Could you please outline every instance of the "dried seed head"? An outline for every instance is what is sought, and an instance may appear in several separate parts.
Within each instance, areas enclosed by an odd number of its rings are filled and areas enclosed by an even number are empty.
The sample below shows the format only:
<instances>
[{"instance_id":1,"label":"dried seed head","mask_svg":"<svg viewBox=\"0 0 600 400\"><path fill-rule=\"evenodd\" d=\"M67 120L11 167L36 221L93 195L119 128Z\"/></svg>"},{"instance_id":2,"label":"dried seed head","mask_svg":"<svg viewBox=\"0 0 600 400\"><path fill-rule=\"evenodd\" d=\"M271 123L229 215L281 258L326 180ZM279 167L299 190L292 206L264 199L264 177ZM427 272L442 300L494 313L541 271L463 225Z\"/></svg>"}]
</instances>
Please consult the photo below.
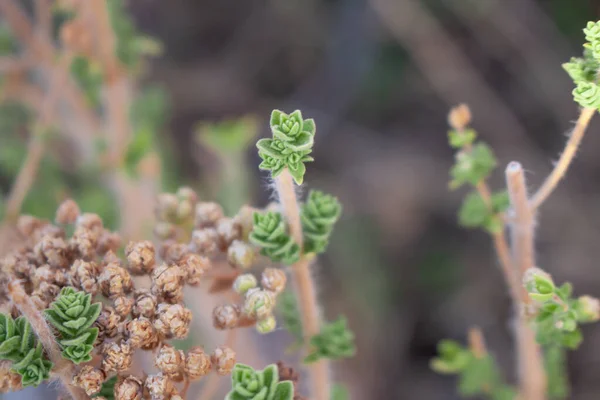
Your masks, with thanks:
<instances>
[{"instance_id":1,"label":"dried seed head","mask_svg":"<svg viewBox=\"0 0 600 400\"><path fill-rule=\"evenodd\" d=\"M109 343L105 343L102 350L103 356L102 365L102 369L107 375L111 372L122 372L131 367L133 350L129 343L125 342L111 342Z\"/></svg>"},{"instance_id":2,"label":"dried seed head","mask_svg":"<svg viewBox=\"0 0 600 400\"><path fill-rule=\"evenodd\" d=\"M53 302L56 298L60 292L61 288L59 286L45 282L42 282L39 287L33 292L38 295L43 299L49 304Z\"/></svg>"},{"instance_id":3,"label":"dried seed head","mask_svg":"<svg viewBox=\"0 0 600 400\"><path fill-rule=\"evenodd\" d=\"M78 373L73 377L72 384L84 390L88 396L91 396L98 393L101 389L103 383L106 377L103 371L100 370L89 365L84 365Z\"/></svg>"},{"instance_id":4,"label":"dried seed head","mask_svg":"<svg viewBox=\"0 0 600 400\"><path fill-rule=\"evenodd\" d=\"M152 400L168 400L171 396L175 390L173 383L167 376L161 373L157 373L159 374L150 375L146 378L145 383L145 387L149 394Z\"/></svg>"},{"instance_id":5,"label":"dried seed head","mask_svg":"<svg viewBox=\"0 0 600 400\"><path fill-rule=\"evenodd\" d=\"M239 308L235 305L222 305L214 308L213 311L213 326L217 329L223 330L237 328L240 316L240 312Z\"/></svg>"},{"instance_id":6,"label":"dried seed head","mask_svg":"<svg viewBox=\"0 0 600 400\"><path fill-rule=\"evenodd\" d=\"M96 255L96 250L100 234L100 230L93 230L86 227L78 226L70 240L70 247L82 258L89 260L93 259Z\"/></svg>"},{"instance_id":7,"label":"dried seed head","mask_svg":"<svg viewBox=\"0 0 600 400\"><path fill-rule=\"evenodd\" d=\"M11 371L7 369L0 370L0 393L3 393L21 391L22 387L21 375L15 372L11 372Z\"/></svg>"},{"instance_id":8,"label":"dried seed head","mask_svg":"<svg viewBox=\"0 0 600 400\"><path fill-rule=\"evenodd\" d=\"M462 130L466 128L470 124L471 120L471 113L467 104L461 104L453 108L452 108L448 115L448 123L453 129Z\"/></svg>"},{"instance_id":9,"label":"dried seed head","mask_svg":"<svg viewBox=\"0 0 600 400\"><path fill-rule=\"evenodd\" d=\"M27 215L23 215L18 218L17 223L17 229L21 235L27 238L31 238L37 230L41 229L45 225L48 223L32 216Z\"/></svg>"},{"instance_id":10,"label":"dried seed head","mask_svg":"<svg viewBox=\"0 0 600 400\"><path fill-rule=\"evenodd\" d=\"M271 332L275 330L276 326L276 322L275 318L271 315L257 321L256 325L256 329L258 333L262 334L266 334Z\"/></svg>"},{"instance_id":11,"label":"dried seed head","mask_svg":"<svg viewBox=\"0 0 600 400\"><path fill-rule=\"evenodd\" d=\"M247 292L243 312L251 318L262 319L272 314L275 304L275 297L273 293L269 291L258 289L252 289Z\"/></svg>"},{"instance_id":12,"label":"dried seed head","mask_svg":"<svg viewBox=\"0 0 600 400\"><path fill-rule=\"evenodd\" d=\"M154 269L152 276L152 284L151 289L152 293L170 303L176 303L181 301L183 297L183 285L184 277L183 272L179 266L174 264L169 265L163 264Z\"/></svg>"},{"instance_id":13,"label":"dried seed head","mask_svg":"<svg viewBox=\"0 0 600 400\"><path fill-rule=\"evenodd\" d=\"M121 318L121 319L125 319L131 312L133 307L134 300L126 295L122 295L117 297L113 301L113 305L116 312Z\"/></svg>"},{"instance_id":14,"label":"dried seed head","mask_svg":"<svg viewBox=\"0 0 600 400\"><path fill-rule=\"evenodd\" d=\"M101 342L106 338L112 338L116 336L118 332L119 325L121 318L112 307L104 306L98 318L94 324L95 327L98 327L99 331L98 337Z\"/></svg>"},{"instance_id":15,"label":"dried seed head","mask_svg":"<svg viewBox=\"0 0 600 400\"><path fill-rule=\"evenodd\" d=\"M110 263L104 267L104 269L100 275L98 281L102 293L107 297L111 298L122 295L129 292L132 288L133 284L129 272L118 264L116 263Z\"/></svg>"},{"instance_id":16,"label":"dried seed head","mask_svg":"<svg viewBox=\"0 0 600 400\"><path fill-rule=\"evenodd\" d=\"M285 274L283 270L274 268L266 268L263 272L261 278L261 283L263 288L267 290L271 291L277 294L281 293L285 288L287 279Z\"/></svg>"},{"instance_id":17,"label":"dried seed head","mask_svg":"<svg viewBox=\"0 0 600 400\"><path fill-rule=\"evenodd\" d=\"M239 294L245 294L249 290L257 287L257 280L253 274L243 274L238 276L235 280L233 284L233 290Z\"/></svg>"},{"instance_id":18,"label":"dried seed head","mask_svg":"<svg viewBox=\"0 0 600 400\"><path fill-rule=\"evenodd\" d=\"M245 270L250 268L253 264L256 257L255 250L248 244L244 242L239 240L234 240L231 244L228 249L227 254L228 261L232 267L241 269Z\"/></svg>"},{"instance_id":19,"label":"dried seed head","mask_svg":"<svg viewBox=\"0 0 600 400\"><path fill-rule=\"evenodd\" d=\"M279 379L281 381L291 381L296 390L299 379L299 374L293 368L286 365L280 360L277 364Z\"/></svg>"},{"instance_id":20,"label":"dried seed head","mask_svg":"<svg viewBox=\"0 0 600 400\"><path fill-rule=\"evenodd\" d=\"M157 308L157 315L154 321L154 326L159 333L165 337L169 338L174 337L180 339L187 337L192 317L191 311L180 304L174 304L160 303Z\"/></svg>"},{"instance_id":21,"label":"dried seed head","mask_svg":"<svg viewBox=\"0 0 600 400\"><path fill-rule=\"evenodd\" d=\"M196 254L192 253L188 253L180 260L178 264L182 271L185 279L185 283L193 286L197 285L201 282L201 278L208 269L212 266L209 258Z\"/></svg>"},{"instance_id":22,"label":"dried seed head","mask_svg":"<svg viewBox=\"0 0 600 400\"><path fill-rule=\"evenodd\" d=\"M97 247L96 249L98 254L102 255L110 251L115 252L120 248L122 241L121 237L118 233L109 231L105 229L99 236L97 243Z\"/></svg>"},{"instance_id":23,"label":"dried seed head","mask_svg":"<svg viewBox=\"0 0 600 400\"><path fill-rule=\"evenodd\" d=\"M236 219L232 218L222 218L217 222L216 227L217 232L219 237L219 245L221 250L224 250L228 248L234 240L239 240L242 236L242 228L240 224Z\"/></svg>"},{"instance_id":24,"label":"dried seed head","mask_svg":"<svg viewBox=\"0 0 600 400\"><path fill-rule=\"evenodd\" d=\"M193 252L204 255L209 256L213 256L218 252L219 246L219 237L216 229L212 228L201 228L193 231L190 246Z\"/></svg>"},{"instance_id":25,"label":"dried seed head","mask_svg":"<svg viewBox=\"0 0 600 400\"><path fill-rule=\"evenodd\" d=\"M202 347L194 347L189 350L186 356L185 360L185 364L184 371L188 378L193 381L197 380L209 373L212 367L211 357L206 353Z\"/></svg>"},{"instance_id":26,"label":"dried seed head","mask_svg":"<svg viewBox=\"0 0 600 400\"><path fill-rule=\"evenodd\" d=\"M34 246L34 252L39 259L48 264L53 268L66 268L69 264L67 243L62 238L46 235Z\"/></svg>"},{"instance_id":27,"label":"dried seed head","mask_svg":"<svg viewBox=\"0 0 600 400\"><path fill-rule=\"evenodd\" d=\"M79 259L72 264L70 271L71 284L77 288L83 289L86 292L95 295L98 290L97 280L100 273L100 268L96 263L92 261L89 262Z\"/></svg>"},{"instance_id":28,"label":"dried seed head","mask_svg":"<svg viewBox=\"0 0 600 400\"><path fill-rule=\"evenodd\" d=\"M139 378L132 375L125 377L120 377L116 383L114 388L115 398L117 400L142 400L143 396L144 382Z\"/></svg>"},{"instance_id":29,"label":"dried seed head","mask_svg":"<svg viewBox=\"0 0 600 400\"><path fill-rule=\"evenodd\" d=\"M134 292L134 305L132 310L132 314L136 317L141 316L148 318L152 318L155 314L156 305L158 304L157 297L153 294L147 289L142 289Z\"/></svg>"},{"instance_id":30,"label":"dried seed head","mask_svg":"<svg viewBox=\"0 0 600 400\"><path fill-rule=\"evenodd\" d=\"M242 238L247 239L254 226L253 216L255 212L259 211L257 208L245 205L240 208L240 209L235 217L239 223L241 227L242 231Z\"/></svg>"},{"instance_id":31,"label":"dried seed head","mask_svg":"<svg viewBox=\"0 0 600 400\"><path fill-rule=\"evenodd\" d=\"M158 238L162 240L166 240L174 237L176 233L176 231L174 225L168 222L157 222L154 228L154 235Z\"/></svg>"},{"instance_id":32,"label":"dried seed head","mask_svg":"<svg viewBox=\"0 0 600 400\"><path fill-rule=\"evenodd\" d=\"M79 207L75 201L71 199L67 199L60 204L56 212L55 221L59 224L71 224L75 223L80 213Z\"/></svg>"},{"instance_id":33,"label":"dried seed head","mask_svg":"<svg viewBox=\"0 0 600 400\"><path fill-rule=\"evenodd\" d=\"M88 229L94 231L99 231L103 229L103 223L101 218L99 215L91 213L84 213L77 218L76 225L79 228L83 228Z\"/></svg>"},{"instance_id":34,"label":"dried seed head","mask_svg":"<svg viewBox=\"0 0 600 400\"><path fill-rule=\"evenodd\" d=\"M161 372L170 377L175 377L181 374L184 366L181 352L172 346L168 344L163 344L163 345L158 352L155 357L155 365Z\"/></svg>"},{"instance_id":35,"label":"dried seed head","mask_svg":"<svg viewBox=\"0 0 600 400\"><path fill-rule=\"evenodd\" d=\"M163 259L166 263L176 263L186 255L190 251L187 245L183 243L178 243L172 240L161 243L160 254Z\"/></svg>"},{"instance_id":36,"label":"dried seed head","mask_svg":"<svg viewBox=\"0 0 600 400\"><path fill-rule=\"evenodd\" d=\"M125 251L128 263L128 267L132 274L137 275L150 274L154 268L155 264L155 248L151 241L143 241L141 242L130 242L127 246Z\"/></svg>"},{"instance_id":37,"label":"dried seed head","mask_svg":"<svg viewBox=\"0 0 600 400\"><path fill-rule=\"evenodd\" d=\"M129 320L125 326L125 337L127 338L127 342L134 348L139 348L150 345L156 340L157 334L152 323L149 319L142 317Z\"/></svg>"},{"instance_id":38,"label":"dried seed head","mask_svg":"<svg viewBox=\"0 0 600 400\"><path fill-rule=\"evenodd\" d=\"M219 375L225 375L230 374L236 362L236 353L230 348L226 346L220 346L215 349L211 357L211 361L216 370Z\"/></svg>"},{"instance_id":39,"label":"dried seed head","mask_svg":"<svg viewBox=\"0 0 600 400\"><path fill-rule=\"evenodd\" d=\"M163 193L158 195L156 204L155 209L155 213L158 220L165 221L169 221L174 219L176 214L177 209L179 202L178 198L173 194L167 193Z\"/></svg>"},{"instance_id":40,"label":"dried seed head","mask_svg":"<svg viewBox=\"0 0 600 400\"><path fill-rule=\"evenodd\" d=\"M201 202L196 205L195 212L195 224L196 228L213 227L224 215L223 209L219 204L212 202Z\"/></svg>"},{"instance_id":41,"label":"dried seed head","mask_svg":"<svg viewBox=\"0 0 600 400\"><path fill-rule=\"evenodd\" d=\"M50 266L46 264L39 267L34 270L33 276L31 276L31 281L35 287L39 287L39 285L43 282L49 283L53 283L55 275L55 270L50 267Z\"/></svg>"}]
</instances>

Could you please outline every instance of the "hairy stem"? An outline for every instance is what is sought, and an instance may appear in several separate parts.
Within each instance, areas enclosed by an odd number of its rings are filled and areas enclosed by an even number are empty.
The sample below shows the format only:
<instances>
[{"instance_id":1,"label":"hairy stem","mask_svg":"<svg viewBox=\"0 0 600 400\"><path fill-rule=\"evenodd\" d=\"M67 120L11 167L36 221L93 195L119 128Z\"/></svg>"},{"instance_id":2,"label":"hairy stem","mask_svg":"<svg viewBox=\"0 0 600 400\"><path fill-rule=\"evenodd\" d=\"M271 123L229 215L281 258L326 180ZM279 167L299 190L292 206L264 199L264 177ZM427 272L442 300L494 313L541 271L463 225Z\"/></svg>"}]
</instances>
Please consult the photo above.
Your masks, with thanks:
<instances>
[{"instance_id":1,"label":"hairy stem","mask_svg":"<svg viewBox=\"0 0 600 400\"><path fill-rule=\"evenodd\" d=\"M511 230L513 256L520 279L525 270L535 265L534 242L534 214L528 203L526 183L522 166L517 162L511 162L506 169L507 186L512 208L511 223ZM517 309L519 317L516 330L517 350L521 397L528 400L544 400L546 396L546 378L541 350L535 339L535 333L518 306ZM521 306L527 303L529 299L526 295L522 301Z\"/></svg>"},{"instance_id":2,"label":"hairy stem","mask_svg":"<svg viewBox=\"0 0 600 400\"><path fill-rule=\"evenodd\" d=\"M61 355L61 351L55 340L54 336L44 317L36 307L24 290L19 280L13 280L8 285L8 293L11 301L27 319L47 353L50 360L54 365L54 369L58 378L60 379L64 387L74 400L82 400L87 398L84 392L71 384L75 371L74 365L67 360L63 359Z\"/></svg>"},{"instance_id":3,"label":"hairy stem","mask_svg":"<svg viewBox=\"0 0 600 400\"><path fill-rule=\"evenodd\" d=\"M581 112L574 128L566 144L565 148L553 170L536 193L532 196L531 203L531 208L535 210L545 201L558 184L561 179L565 174L575 155L591 119L596 112L596 108L583 108Z\"/></svg>"},{"instance_id":4,"label":"hairy stem","mask_svg":"<svg viewBox=\"0 0 600 400\"><path fill-rule=\"evenodd\" d=\"M310 271L311 260L304 256L292 266L293 281L301 315L304 336L306 343L313 336L320 332L320 316L316 288ZM286 168L275 180L279 198L293 239L302 249L303 243L303 236L300 215L300 208L296 196L293 180L289 172ZM308 366L310 376L311 388L311 398L315 400L328 400L330 395L330 377L328 361L323 359Z\"/></svg>"}]
</instances>

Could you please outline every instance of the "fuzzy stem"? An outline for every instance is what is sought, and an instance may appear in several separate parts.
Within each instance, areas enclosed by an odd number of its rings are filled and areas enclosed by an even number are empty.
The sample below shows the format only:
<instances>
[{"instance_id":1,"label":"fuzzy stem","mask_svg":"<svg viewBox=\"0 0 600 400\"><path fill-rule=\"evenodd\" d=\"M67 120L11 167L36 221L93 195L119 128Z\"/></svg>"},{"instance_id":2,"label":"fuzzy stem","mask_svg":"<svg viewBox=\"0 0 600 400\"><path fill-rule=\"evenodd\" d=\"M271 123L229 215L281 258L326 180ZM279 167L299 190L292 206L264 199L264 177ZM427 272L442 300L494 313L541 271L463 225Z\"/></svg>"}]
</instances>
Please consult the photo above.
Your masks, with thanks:
<instances>
[{"instance_id":1,"label":"fuzzy stem","mask_svg":"<svg viewBox=\"0 0 600 400\"><path fill-rule=\"evenodd\" d=\"M548 197L558 184L561 179L565 174L574 157L583 137L587 127L596 110L595 108L583 108L581 112L574 128L567 142L564 150L554 168L550 174L546 179L540 188L532 197L530 205L533 210L539 207Z\"/></svg>"},{"instance_id":2,"label":"fuzzy stem","mask_svg":"<svg viewBox=\"0 0 600 400\"><path fill-rule=\"evenodd\" d=\"M311 259L304 256L292 266L292 275L301 315L304 336L306 344L313 335L320 333L320 316L316 288L310 269ZM303 243L303 235L300 214L300 208L297 200L292 176L286 168L275 180L278 195L293 239L302 249ZM315 400L328 400L330 395L330 373L328 360L322 359L308 366L312 388L310 397Z\"/></svg>"},{"instance_id":3,"label":"fuzzy stem","mask_svg":"<svg viewBox=\"0 0 600 400\"><path fill-rule=\"evenodd\" d=\"M511 230L513 257L517 268L519 278L526 269L535 265L534 250L534 217L528 201L526 183L522 166L517 162L511 162L506 169L507 187L512 207ZM517 306L519 317L516 328L517 352L520 381L520 390L523 398L529 400L546 400L546 378L541 350L535 339L535 333L524 315ZM529 301L527 296L522 301L523 305Z\"/></svg>"},{"instance_id":4,"label":"fuzzy stem","mask_svg":"<svg viewBox=\"0 0 600 400\"><path fill-rule=\"evenodd\" d=\"M50 360L53 364L58 377L65 388L74 400L83 400L87 398L83 390L72 385L71 383L75 373L74 365L67 360L63 359L61 355L61 351L55 340L54 336L44 317L36 307L21 285L20 281L14 280L8 284L8 293L11 300L30 324L47 353Z\"/></svg>"}]
</instances>

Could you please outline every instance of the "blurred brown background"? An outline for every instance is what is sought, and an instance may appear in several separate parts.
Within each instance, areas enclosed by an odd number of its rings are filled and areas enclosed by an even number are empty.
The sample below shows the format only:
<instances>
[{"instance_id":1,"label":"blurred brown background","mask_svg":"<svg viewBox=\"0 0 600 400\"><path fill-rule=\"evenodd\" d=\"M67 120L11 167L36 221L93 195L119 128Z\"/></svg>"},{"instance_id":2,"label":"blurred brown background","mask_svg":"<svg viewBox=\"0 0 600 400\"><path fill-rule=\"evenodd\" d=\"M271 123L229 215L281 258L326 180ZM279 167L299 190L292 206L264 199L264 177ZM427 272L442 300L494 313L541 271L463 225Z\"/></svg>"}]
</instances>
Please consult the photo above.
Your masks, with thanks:
<instances>
[{"instance_id":1,"label":"blurred brown background","mask_svg":"<svg viewBox=\"0 0 600 400\"><path fill-rule=\"evenodd\" d=\"M593 0L243 0L196 1L188 0L130 0L129 7L140 28L164 42L165 54L151 63L149 82L162 84L170 98L170 122L163 139L174 144L172 161L181 181L199 186L212 185L213 157L193 141L194 125L199 121L218 121L254 113L262 119L261 135L267 135L266 120L273 107L291 111L298 108L317 121L316 162L308 166L307 185L339 195L346 212L335 233L329 252L319 261L318 278L326 316L346 313L357 335L358 357L337 365L335 375L348 384L355 399L456 399L455 378L435 375L428 367L437 342L444 337L464 341L468 327L478 324L509 380L514 380L509 299L488 238L483 232L459 229L455 216L464 193L447 190L448 170L453 162L453 152L446 144L446 115L449 107L464 101L470 105L479 135L492 146L501 165L491 180L495 188L503 186L503 167L511 160L520 160L527 170L530 188L534 191L549 171L578 112L571 96L572 84L560 64L580 52L585 21L598 19L600 2ZM578 294L599 295L600 189L600 123L594 121L568 177L540 210L537 247L540 266L552 273L557 282L572 281ZM568 356L574 399L597 399L600 395L600 327L586 325L581 349ZM259 174L257 154L249 149L247 168L251 173L254 203L266 204L269 197L265 175Z\"/></svg>"}]
</instances>

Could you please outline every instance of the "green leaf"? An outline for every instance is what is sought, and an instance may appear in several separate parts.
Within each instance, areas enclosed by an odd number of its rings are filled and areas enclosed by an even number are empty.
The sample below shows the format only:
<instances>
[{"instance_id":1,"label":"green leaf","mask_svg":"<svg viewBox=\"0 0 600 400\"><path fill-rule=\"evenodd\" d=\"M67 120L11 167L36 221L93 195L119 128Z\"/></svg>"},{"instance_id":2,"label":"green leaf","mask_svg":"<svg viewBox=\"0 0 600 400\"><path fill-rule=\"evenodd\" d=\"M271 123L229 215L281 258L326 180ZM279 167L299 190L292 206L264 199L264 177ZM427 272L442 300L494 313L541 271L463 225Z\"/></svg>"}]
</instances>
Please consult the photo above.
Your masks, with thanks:
<instances>
[{"instance_id":1,"label":"green leaf","mask_svg":"<svg viewBox=\"0 0 600 400\"><path fill-rule=\"evenodd\" d=\"M450 130L448 134L449 143L451 147L459 149L472 144L476 138L476 132L472 129L466 129L462 131Z\"/></svg>"},{"instance_id":2,"label":"green leaf","mask_svg":"<svg viewBox=\"0 0 600 400\"><path fill-rule=\"evenodd\" d=\"M324 252L327 246L335 224L341 215L342 207L337 198L319 191L313 190L309 192L306 203L302 206L301 213L301 219L305 244L304 249L306 253L320 253Z\"/></svg>"},{"instance_id":3,"label":"green leaf","mask_svg":"<svg viewBox=\"0 0 600 400\"><path fill-rule=\"evenodd\" d=\"M467 183L473 185L475 185L485 180L496 166L497 164L495 157L491 149L485 143L476 143L470 151L461 151L457 153L455 165L451 168L450 173L452 180L449 185L453 189L457 188Z\"/></svg>"},{"instance_id":4,"label":"green leaf","mask_svg":"<svg viewBox=\"0 0 600 400\"><path fill-rule=\"evenodd\" d=\"M280 382L276 385L274 395L272 399L275 400L292 400L294 396L294 387L292 382L288 381Z\"/></svg>"},{"instance_id":5,"label":"green leaf","mask_svg":"<svg viewBox=\"0 0 600 400\"><path fill-rule=\"evenodd\" d=\"M287 265L295 263L300 258L300 251L299 247L287 233L286 226L283 217L280 213L271 212L265 213L255 213L253 217L253 229L249 236L250 242L262 249L261 253L275 262L281 262Z\"/></svg>"},{"instance_id":6,"label":"green leaf","mask_svg":"<svg viewBox=\"0 0 600 400\"><path fill-rule=\"evenodd\" d=\"M331 323L327 323L322 326L321 332L310 339L311 349L311 353L304 359L304 363L310 363L322 358L334 359L333 360L352 357L355 355L356 350L354 342L354 335L347 326L347 319L341 315L337 320Z\"/></svg>"}]
</instances>

